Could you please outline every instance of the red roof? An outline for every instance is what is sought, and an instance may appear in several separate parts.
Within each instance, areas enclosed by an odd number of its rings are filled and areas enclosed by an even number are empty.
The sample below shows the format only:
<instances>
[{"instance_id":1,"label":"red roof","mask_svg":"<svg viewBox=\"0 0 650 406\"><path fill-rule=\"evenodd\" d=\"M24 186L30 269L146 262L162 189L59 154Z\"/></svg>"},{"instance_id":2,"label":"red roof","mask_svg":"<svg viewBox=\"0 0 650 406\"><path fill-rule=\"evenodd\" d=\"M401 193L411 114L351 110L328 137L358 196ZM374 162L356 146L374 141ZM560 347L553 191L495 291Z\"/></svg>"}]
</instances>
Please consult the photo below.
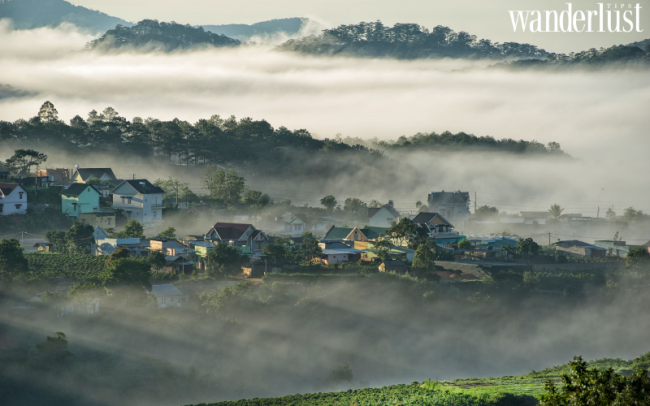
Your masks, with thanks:
<instances>
[{"instance_id":1,"label":"red roof","mask_svg":"<svg viewBox=\"0 0 650 406\"><path fill-rule=\"evenodd\" d=\"M237 240L251 227L253 227L252 224L232 223L223 223L217 222L205 235L212 233L213 230L216 231L221 240Z\"/></svg>"},{"instance_id":2,"label":"red roof","mask_svg":"<svg viewBox=\"0 0 650 406\"><path fill-rule=\"evenodd\" d=\"M5 196L10 194L15 188L19 186L19 184L17 183L0 183L0 189Z\"/></svg>"}]
</instances>

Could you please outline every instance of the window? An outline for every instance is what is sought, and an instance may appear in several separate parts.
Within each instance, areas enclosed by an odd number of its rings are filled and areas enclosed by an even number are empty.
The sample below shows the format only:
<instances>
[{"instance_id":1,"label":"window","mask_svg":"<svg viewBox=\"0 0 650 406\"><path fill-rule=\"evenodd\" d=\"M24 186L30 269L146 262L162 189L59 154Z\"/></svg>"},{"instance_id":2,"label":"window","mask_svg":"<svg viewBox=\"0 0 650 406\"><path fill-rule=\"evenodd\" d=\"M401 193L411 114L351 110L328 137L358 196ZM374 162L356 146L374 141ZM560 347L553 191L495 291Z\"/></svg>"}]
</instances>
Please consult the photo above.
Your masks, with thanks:
<instances>
[{"instance_id":1,"label":"window","mask_svg":"<svg viewBox=\"0 0 650 406\"><path fill-rule=\"evenodd\" d=\"M15 207L16 205L16 209L20 209L22 205L23 204L16 204Z\"/></svg>"},{"instance_id":2,"label":"window","mask_svg":"<svg viewBox=\"0 0 650 406\"><path fill-rule=\"evenodd\" d=\"M131 197L127 197L127 204L131 204L132 203L132 199Z\"/></svg>"},{"instance_id":3,"label":"window","mask_svg":"<svg viewBox=\"0 0 650 406\"><path fill-rule=\"evenodd\" d=\"M295 224L294 226L294 230L299 230L301 229L301 225L299 224Z\"/></svg>"},{"instance_id":4,"label":"window","mask_svg":"<svg viewBox=\"0 0 650 406\"><path fill-rule=\"evenodd\" d=\"M1 204L0 205L0 213L4 212L3 211L3 206L5 205Z\"/></svg>"},{"instance_id":5,"label":"window","mask_svg":"<svg viewBox=\"0 0 650 406\"><path fill-rule=\"evenodd\" d=\"M153 213L153 218L157 218L157 212L155 211L151 212Z\"/></svg>"},{"instance_id":6,"label":"window","mask_svg":"<svg viewBox=\"0 0 650 406\"><path fill-rule=\"evenodd\" d=\"M172 304L175 300L175 298L173 297L172 298L171 296L170 301Z\"/></svg>"},{"instance_id":7,"label":"window","mask_svg":"<svg viewBox=\"0 0 650 406\"><path fill-rule=\"evenodd\" d=\"M107 224L110 226L112 222L112 219L110 218L107 219Z\"/></svg>"},{"instance_id":8,"label":"window","mask_svg":"<svg viewBox=\"0 0 650 406\"><path fill-rule=\"evenodd\" d=\"M130 211L126 211L126 215L127 219L131 219L132 212Z\"/></svg>"},{"instance_id":9,"label":"window","mask_svg":"<svg viewBox=\"0 0 650 406\"><path fill-rule=\"evenodd\" d=\"M76 213L77 209L77 203L72 203L73 208L73 212L74 210Z\"/></svg>"},{"instance_id":10,"label":"window","mask_svg":"<svg viewBox=\"0 0 650 406\"><path fill-rule=\"evenodd\" d=\"M126 198L122 197L121 196L122 204L125 204L125 199Z\"/></svg>"},{"instance_id":11,"label":"window","mask_svg":"<svg viewBox=\"0 0 650 406\"><path fill-rule=\"evenodd\" d=\"M19 199L23 199L24 192L19 192Z\"/></svg>"},{"instance_id":12,"label":"window","mask_svg":"<svg viewBox=\"0 0 650 406\"><path fill-rule=\"evenodd\" d=\"M166 298L161 298L161 304L166 304Z\"/></svg>"}]
</instances>

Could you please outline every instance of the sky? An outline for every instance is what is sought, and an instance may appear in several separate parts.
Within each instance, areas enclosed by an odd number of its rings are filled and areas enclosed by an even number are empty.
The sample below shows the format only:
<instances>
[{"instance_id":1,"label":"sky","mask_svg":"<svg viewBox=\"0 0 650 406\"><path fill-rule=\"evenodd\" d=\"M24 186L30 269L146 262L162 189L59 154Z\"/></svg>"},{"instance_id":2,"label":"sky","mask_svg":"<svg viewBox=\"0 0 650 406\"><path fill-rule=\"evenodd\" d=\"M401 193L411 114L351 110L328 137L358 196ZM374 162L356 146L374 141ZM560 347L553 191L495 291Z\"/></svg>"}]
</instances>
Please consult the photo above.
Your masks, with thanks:
<instances>
[{"instance_id":1,"label":"sky","mask_svg":"<svg viewBox=\"0 0 650 406\"><path fill-rule=\"evenodd\" d=\"M637 0L632 3L622 2L616 4L638 4L642 7L640 25L644 32L618 33L514 33L508 10L555 10L559 12L567 8L567 1L531 0L457 0L451 1L429 0L277 0L239 0L234 2L230 0L186 0L182 2L166 0L71 0L72 3L101 11L134 22L147 18L198 25L205 24L253 23L277 18L306 17L313 19L329 27L360 22L380 20L386 24L403 23L417 23L430 29L437 25L448 26L456 31L466 31L481 38L486 38L499 42L513 41L533 44L552 52L569 52L628 43L650 38L650 0ZM573 10L594 10L598 8L598 1L586 0L576 0L571 2Z\"/></svg>"}]
</instances>

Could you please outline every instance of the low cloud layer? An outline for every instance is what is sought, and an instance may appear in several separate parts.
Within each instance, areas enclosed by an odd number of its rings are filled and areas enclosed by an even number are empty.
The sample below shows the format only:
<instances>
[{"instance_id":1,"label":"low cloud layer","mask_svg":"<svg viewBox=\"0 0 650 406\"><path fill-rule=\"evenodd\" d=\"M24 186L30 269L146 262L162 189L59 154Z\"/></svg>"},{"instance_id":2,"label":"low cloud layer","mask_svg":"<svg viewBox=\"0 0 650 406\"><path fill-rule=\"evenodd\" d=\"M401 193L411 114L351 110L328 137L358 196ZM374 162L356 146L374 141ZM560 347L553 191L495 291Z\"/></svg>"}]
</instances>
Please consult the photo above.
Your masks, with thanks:
<instances>
[{"instance_id":1,"label":"low cloud layer","mask_svg":"<svg viewBox=\"0 0 650 406\"><path fill-rule=\"evenodd\" d=\"M105 54L81 50L89 38L68 27L11 32L9 24L0 25L1 83L35 95L0 99L0 119L11 121L34 116L45 99L53 102L64 120L110 106L129 119L135 116L194 121L215 114L268 120L274 127L305 128L320 138L342 136L389 139L421 132L461 131L494 137L557 142L581 164L559 165L520 159L468 158L461 155L434 157L422 153L416 167L432 177L422 189L459 189L499 194L498 188L508 188L520 199L534 199L545 208L551 198L576 203L575 208L615 204L645 208L650 197L635 180L650 169L646 153L650 148L647 132L650 120L646 110L650 102L650 78L646 71L630 69L588 71L575 70L546 72L485 69L487 62L460 60L426 60L410 61L309 57L277 52L263 45L224 50L212 49L167 54L134 52ZM536 204L517 205L511 196L504 206L535 208ZM495 198L484 203L501 203Z\"/></svg>"}]
</instances>

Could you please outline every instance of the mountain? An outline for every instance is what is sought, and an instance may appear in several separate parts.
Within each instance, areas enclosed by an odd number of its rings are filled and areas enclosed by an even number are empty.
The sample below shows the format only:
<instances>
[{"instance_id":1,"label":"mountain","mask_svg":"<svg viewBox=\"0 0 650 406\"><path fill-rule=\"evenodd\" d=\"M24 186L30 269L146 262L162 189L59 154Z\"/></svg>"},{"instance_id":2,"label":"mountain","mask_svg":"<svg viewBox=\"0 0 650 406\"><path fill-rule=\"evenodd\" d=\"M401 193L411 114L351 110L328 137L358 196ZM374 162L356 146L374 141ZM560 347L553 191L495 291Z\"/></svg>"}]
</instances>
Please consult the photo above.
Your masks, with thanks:
<instances>
[{"instance_id":1,"label":"mountain","mask_svg":"<svg viewBox=\"0 0 650 406\"><path fill-rule=\"evenodd\" d=\"M245 24L206 25L202 26L205 30L237 39L243 42L249 41L254 37L271 37L279 35L293 36L299 34L303 28L308 25L319 26L315 22L306 18L284 18L265 21L249 25Z\"/></svg>"},{"instance_id":2,"label":"mountain","mask_svg":"<svg viewBox=\"0 0 650 406\"><path fill-rule=\"evenodd\" d=\"M83 7L74 5L64 0L0 0L0 19L6 18L12 20L15 29L31 29L43 27L54 27L67 22L75 25L86 31L94 33L100 33L112 28L119 24L125 26L132 26L133 24L124 20L93 10Z\"/></svg>"},{"instance_id":3,"label":"mountain","mask_svg":"<svg viewBox=\"0 0 650 406\"><path fill-rule=\"evenodd\" d=\"M326 29L319 35L290 40L279 46L279 50L321 55L339 55L363 57L390 57L404 59L410 59L440 57L463 58L483 58L500 59L544 57L549 53L533 45L510 42L499 44L487 39L480 39L464 31L456 32L450 28L436 25L431 31L417 24L396 24L392 27L386 26L378 21L371 23L362 22L355 25L342 25L333 29Z\"/></svg>"},{"instance_id":4,"label":"mountain","mask_svg":"<svg viewBox=\"0 0 650 406\"><path fill-rule=\"evenodd\" d=\"M93 49L111 50L128 47L139 48L147 50L152 49L166 51L191 48L199 46L211 46L218 47L239 45L241 41L207 31L200 27L196 28L189 25L183 25L172 22L168 23L155 20L142 20L132 27L117 26L115 29L109 30L99 38L89 43L87 47Z\"/></svg>"}]
</instances>

